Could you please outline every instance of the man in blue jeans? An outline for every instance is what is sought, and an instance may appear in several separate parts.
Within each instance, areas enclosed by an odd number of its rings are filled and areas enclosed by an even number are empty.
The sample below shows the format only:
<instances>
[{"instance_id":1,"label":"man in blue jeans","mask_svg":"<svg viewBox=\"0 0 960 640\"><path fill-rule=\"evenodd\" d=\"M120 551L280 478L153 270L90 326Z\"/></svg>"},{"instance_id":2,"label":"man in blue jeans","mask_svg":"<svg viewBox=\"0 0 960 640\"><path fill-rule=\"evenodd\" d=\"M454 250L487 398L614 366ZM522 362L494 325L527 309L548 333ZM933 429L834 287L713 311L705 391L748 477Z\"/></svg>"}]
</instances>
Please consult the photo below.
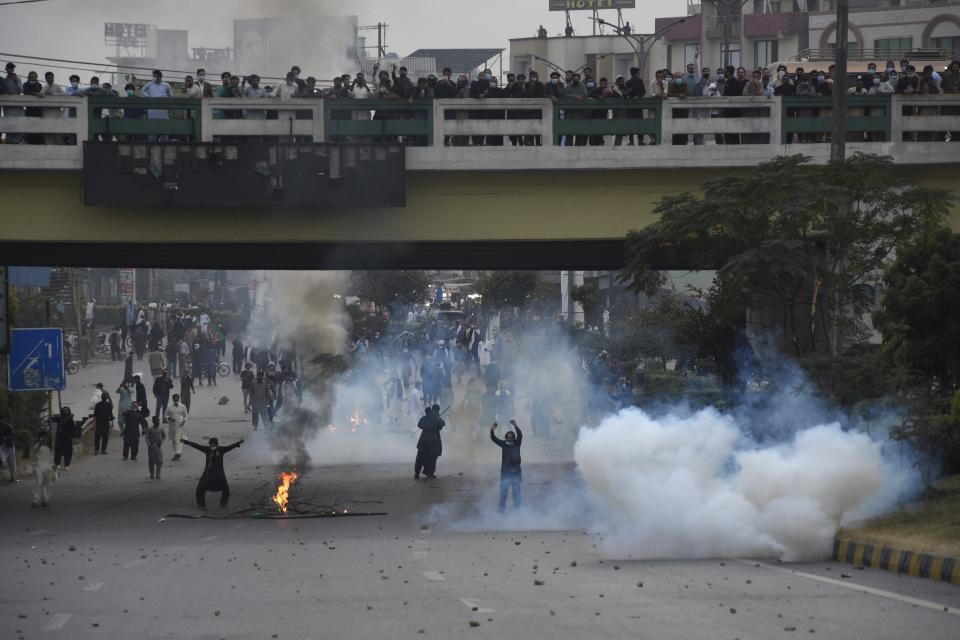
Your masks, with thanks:
<instances>
[{"instance_id":1,"label":"man in blue jeans","mask_svg":"<svg viewBox=\"0 0 960 640\"><path fill-rule=\"evenodd\" d=\"M493 424L490 431L491 440L502 449L502 460L499 499L499 510L502 514L505 510L508 491L512 491L513 502L514 508L520 508L522 503L521 470L521 458L520 449L522 441L522 433L515 420L510 420L515 432L507 432L503 440L496 437L495 432L497 428L497 423Z\"/></svg>"}]
</instances>

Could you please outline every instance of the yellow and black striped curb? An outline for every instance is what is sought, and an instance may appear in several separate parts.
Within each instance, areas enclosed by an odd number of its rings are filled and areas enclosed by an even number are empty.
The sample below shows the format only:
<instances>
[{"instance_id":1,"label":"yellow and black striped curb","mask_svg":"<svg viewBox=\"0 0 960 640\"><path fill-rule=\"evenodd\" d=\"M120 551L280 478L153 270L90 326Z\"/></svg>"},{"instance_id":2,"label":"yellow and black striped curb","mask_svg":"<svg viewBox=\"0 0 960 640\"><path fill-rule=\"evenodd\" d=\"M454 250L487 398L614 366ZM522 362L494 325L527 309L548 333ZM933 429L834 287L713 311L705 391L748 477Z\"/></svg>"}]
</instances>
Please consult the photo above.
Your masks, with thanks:
<instances>
[{"instance_id":1,"label":"yellow and black striped curb","mask_svg":"<svg viewBox=\"0 0 960 640\"><path fill-rule=\"evenodd\" d=\"M869 567L916 577L927 578L960 586L960 560L896 549L887 546L868 544L836 538L833 547L833 557L835 561L850 563L856 566Z\"/></svg>"}]
</instances>

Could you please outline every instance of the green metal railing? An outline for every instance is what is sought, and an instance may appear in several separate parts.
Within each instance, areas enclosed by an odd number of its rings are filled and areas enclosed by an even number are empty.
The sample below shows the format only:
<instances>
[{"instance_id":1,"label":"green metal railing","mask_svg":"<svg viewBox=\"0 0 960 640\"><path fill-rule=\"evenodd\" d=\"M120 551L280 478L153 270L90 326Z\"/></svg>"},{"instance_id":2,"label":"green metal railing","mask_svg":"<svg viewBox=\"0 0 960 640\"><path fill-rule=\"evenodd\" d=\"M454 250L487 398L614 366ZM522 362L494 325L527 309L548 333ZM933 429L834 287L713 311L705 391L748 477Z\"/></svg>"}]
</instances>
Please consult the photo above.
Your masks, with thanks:
<instances>
[{"instance_id":1,"label":"green metal railing","mask_svg":"<svg viewBox=\"0 0 960 640\"><path fill-rule=\"evenodd\" d=\"M781 116L782 122L782 144L790 143L794 134L805 136L831 133L833 114L829 111L833 106L832 97L812 97L794 96L782 98ZM847 127L850 132L866 132L883 135L883 141L890 141L892 134L892 99L891 95L875 96L864 96L848 95L847 100ZM861 111L863 115L850 115L850 111Z\"/></svg>"},{"instance_id":2,"label":"green metal railing","mask_svg":"<svg viewBox=\"0 0 960 640\"><path fill-rule=\"evenodd\" d=\"M202 141L202 101L181 98L163 99L98 97L87 99L89 140L110 139L114 136L173 136L183 140ZM327 142L349 139L394 139L398 136L406 137L415 145L434 146L435 101L431 100L409 102L396 100L325 101L323 115ZM663 137L662 125L664 101L658 99L598 101L564 99L554 109L554 144L559 145L563 137L581 136L648 135L659 145ZM828 97L783 97L781 103L781 144L787 144L797 134L808 140L813 136L831 133L832 99ZM869 132L874 140L891 141L894 114L892 96L850 96L848 100L848 130L855 132ZM148 110L168 110L168 119L148 119ZM110 118L100 117L103 111L109 112ZM140 117L130 117L132 109ZM687 106L695 107L694 100Z\"/></svg>"},{"instance_id":3,"label":"green metal railing","mask_svg":"<svg viewBox=\"0 0 960 640\"><path fill-rule=\"evenodd\" d=\"M325 135L328 141L350 137L380 138L401 136L414 137L414 144L425 141L426 146L433 146L433 123L435 104L433 100L419 100L412 102L397 100L332 100L324 102L324 119ZM364 118L356 118L357 113L362 113Z\"/></svg>"},{"instance_id":4,"label":"green metal railing","mask_svg":"<svg viewBox=\"0 0 960 640\"><path fill-rule=\"evenodd\" d=\"M562 136L617 135L648 135L654 138L656 145L661 143L662 116L663 100L657 99L631 100L582 100L562 99L554 110L554 122L555 144L559 146ZM613 111L614 119L608 119L608 112ZM562 110L565 117L559 117Z\"/></svg>"},{"instance_id":5,"label":"green metal railing","mask_svg":"<svg viewBox=\"0 0 960 640\"><path fill-rule=\"evenodd\" d=\"M108 139L112 136L174 136L191 139L197 142L201 140L202 124L200 100L181 98L157 99L134 97L130 98L92 97L87 100L88 116L89 140L97 140L101 136ZM147 111L167 110L168 119L150 119ZM105 118L98 116L103 111L109 111L111 117ZM128 117L135 113L141 117Z\"/></svg>"}]
</instances>

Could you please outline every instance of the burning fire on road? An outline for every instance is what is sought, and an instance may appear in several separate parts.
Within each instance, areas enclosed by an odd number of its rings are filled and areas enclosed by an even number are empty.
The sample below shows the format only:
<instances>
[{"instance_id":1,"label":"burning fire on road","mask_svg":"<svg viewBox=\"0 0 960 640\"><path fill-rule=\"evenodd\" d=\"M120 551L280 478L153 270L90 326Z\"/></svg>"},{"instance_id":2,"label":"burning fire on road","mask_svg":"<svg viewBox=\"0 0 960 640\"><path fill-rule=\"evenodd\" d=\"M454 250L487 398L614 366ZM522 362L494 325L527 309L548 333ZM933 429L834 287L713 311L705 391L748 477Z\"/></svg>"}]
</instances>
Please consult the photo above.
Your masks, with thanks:
<instances>
[{"instance_id":1,"label":"burning fire on road","mask_svg":"<svg viewBox=\"0 0 960 640\"><path fill-rule=\"evenodd\" d=\"M281 472L279 476L281 483L273 497L273 501L279 508L282 513L286 514L288 510L289 496L291 486L297 481L299 474L294 470L287 472Z\"/></svg>"}]
</instances>

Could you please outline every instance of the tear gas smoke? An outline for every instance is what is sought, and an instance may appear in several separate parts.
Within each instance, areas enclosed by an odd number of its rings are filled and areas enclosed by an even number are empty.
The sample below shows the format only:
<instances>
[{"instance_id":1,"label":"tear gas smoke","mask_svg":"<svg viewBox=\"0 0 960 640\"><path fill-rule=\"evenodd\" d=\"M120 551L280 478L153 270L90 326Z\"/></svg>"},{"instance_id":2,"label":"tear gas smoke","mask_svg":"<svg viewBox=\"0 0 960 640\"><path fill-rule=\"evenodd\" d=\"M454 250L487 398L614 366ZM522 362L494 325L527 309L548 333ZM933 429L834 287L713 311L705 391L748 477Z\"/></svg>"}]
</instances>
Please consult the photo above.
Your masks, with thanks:
<instances>
[{"instance_id":1,"label":"tear gas smoke","mask_svg":"<svg viewBox=\"0 0 960 640\"><path fill-rule=\"evenodd\" d=\"M328 424L333 407L332 389L334 370L330 367L331 358L342 354L346 344L348 319L337 297L343 277L337 272L273 272L268 275L269 289L266 293L265 303L252 318L248 327L246 344L260 348L269 348L275 343L296 348L301 364L301 380L311 388L310 401L284 414L270 432L270 444L283 464L304 468L311 462L306 443L314 438L322 427Z\"/></svg>"},{"instance_id":2,"label":"tear gas smoke","mask_svg":"<svg viewBox=\"0 0 960 640\"><path fill-rule=\"evenodd\" d=\"M611 534L606 541L608 552L642 558L685 558L775 555L787 561L825 558L844 516L861 506L877 492L889 472L884 463L880 445L864 434L843 432L838 424L821 425L798 431L791 441L758 449L751 447L734 419L709 409L686 415L671 414L655 418L638 409L627 409L604 419L596 429L582 429L575 450L575 459L591 497L603 506Z\"/></svg>"}]
</instances>

